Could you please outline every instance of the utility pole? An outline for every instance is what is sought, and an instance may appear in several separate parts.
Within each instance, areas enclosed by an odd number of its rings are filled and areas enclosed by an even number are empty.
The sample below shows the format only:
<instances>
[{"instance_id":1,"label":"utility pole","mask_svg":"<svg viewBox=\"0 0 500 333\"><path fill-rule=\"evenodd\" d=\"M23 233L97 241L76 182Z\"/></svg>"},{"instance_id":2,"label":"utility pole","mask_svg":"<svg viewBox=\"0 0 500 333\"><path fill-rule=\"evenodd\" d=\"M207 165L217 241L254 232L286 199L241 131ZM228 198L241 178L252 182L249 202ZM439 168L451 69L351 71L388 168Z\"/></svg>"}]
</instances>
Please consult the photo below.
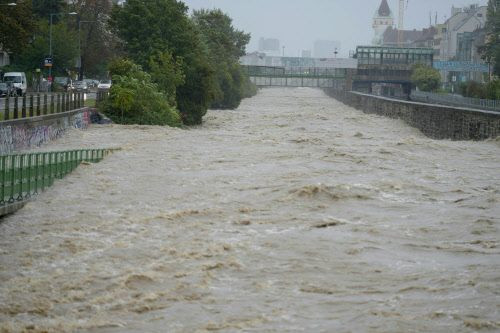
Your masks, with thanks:
<instances>
[{"instance_id":1,"label":"utility pole","mask_svg":"<svg viewBox=\"0 0 500 333\"><path fill-rule=\"evenodd\" d=\"M403 42L404 26L404 20L405 4L405 0L399 0L399 13L398 32L398 46L400 46L401 47Z\"/></svg>"}]
</instances>

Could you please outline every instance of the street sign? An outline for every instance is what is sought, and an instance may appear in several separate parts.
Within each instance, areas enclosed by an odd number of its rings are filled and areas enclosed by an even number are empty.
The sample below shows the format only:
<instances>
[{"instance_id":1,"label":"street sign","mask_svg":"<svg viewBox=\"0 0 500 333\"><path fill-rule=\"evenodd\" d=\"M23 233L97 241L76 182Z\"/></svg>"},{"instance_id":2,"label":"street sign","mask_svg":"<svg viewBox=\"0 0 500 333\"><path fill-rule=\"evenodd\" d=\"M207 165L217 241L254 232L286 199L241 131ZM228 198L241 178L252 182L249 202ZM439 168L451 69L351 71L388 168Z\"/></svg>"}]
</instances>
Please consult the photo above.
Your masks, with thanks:
<instances>
[{"instance_id":1,"label":"street sign","mask_svg":"<svg viewBox=\"0 0 500 333\"><path fill-rule=\"evenodd\" d=\"M53 59L50 57L46 57L44 60L44 66L47 67L52 67Z\"/></svg>"}]
</instances>

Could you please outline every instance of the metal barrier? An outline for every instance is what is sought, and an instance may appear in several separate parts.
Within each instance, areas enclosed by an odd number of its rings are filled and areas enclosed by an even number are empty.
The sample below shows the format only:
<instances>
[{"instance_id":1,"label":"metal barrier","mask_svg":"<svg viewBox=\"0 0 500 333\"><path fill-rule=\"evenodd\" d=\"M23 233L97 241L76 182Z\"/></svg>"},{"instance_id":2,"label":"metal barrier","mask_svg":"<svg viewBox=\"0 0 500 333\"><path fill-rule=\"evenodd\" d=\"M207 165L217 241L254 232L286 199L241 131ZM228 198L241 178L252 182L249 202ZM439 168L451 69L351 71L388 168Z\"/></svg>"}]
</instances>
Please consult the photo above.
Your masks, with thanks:
<instances>
[{"instance_id":1,"label":"metal barrier","mask_svg":"<svg viewBox=\"0 0 500 333\"><path fill-rule=\"evenodd\" d=\"M29 199L53 184L54 180L63 178L65 175L71 172L82 162L98 162L116 149L85 149L81 150L75 150L33 153L4 155L0 157L0 207L21 202Z\"/></svg>"},{"instance_id":2,"label":"metal barrier","mask_svg":"<svg viewBox=\"0 0 500 333\"><path fill-rule=\"evenodd\" d=\"M417 91L412 91L411 95L411 99L415 101L448 105L474 108L478 108L483 110L500 111L500 100L492 100L473 98L464 97L459 95L445 94L440 94L427 92Z\"/></svg>"},{"instance_id":3,"label":"metal barrier","mask_svg":"<svg viewBox=\"0 0 500 333\"><path fill-rule=\"evenodd\" d=\"M73 93L40 94L35 94L27 96L17 97L8 97L0 99L0 121L25 118L65 112L84 107L84 93Z\"/></svg>"}]
</instances>

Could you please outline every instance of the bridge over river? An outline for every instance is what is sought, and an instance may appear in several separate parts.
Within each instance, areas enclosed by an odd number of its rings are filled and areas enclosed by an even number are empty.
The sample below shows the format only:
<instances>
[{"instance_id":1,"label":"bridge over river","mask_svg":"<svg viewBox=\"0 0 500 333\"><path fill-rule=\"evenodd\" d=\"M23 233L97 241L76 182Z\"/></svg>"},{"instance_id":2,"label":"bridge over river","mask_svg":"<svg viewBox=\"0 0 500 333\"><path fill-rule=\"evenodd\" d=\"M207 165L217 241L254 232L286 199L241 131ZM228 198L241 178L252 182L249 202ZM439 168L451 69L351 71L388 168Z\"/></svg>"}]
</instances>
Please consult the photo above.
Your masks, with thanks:
<instances>
[{"instance_id":1,"label":"bridge over river","mask_svg":"<svg viewBox=\"0 0 500 333\"><path fill-rule=\"evenodd\" d=\"M500 271L500 141L434 141L400 121L362 113L327 97L322 91L308 88L277 88L261 90L257 96L244 102L237 111L210 111L203 126L187 129L115 125L95 126L86 131L73 130L49 149L67 149L110 145L123 148L96 164L83 165L17 213L3 219L0 224L0 332L38 331L63 332L249 332L457 332L496 331L500 329L499 303Z\"/></svg>"}]
</instances>

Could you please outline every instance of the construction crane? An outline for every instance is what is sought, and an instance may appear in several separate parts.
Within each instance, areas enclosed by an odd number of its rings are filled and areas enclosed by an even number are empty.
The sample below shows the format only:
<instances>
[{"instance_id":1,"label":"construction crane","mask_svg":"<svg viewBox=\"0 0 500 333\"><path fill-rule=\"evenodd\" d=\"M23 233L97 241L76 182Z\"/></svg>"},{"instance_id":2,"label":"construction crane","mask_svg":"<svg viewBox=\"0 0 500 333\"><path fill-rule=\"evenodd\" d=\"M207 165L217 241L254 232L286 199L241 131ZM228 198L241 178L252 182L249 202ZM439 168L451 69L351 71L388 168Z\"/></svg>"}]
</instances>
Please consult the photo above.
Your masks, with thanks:
<instances>
[{"instance_id":1,"label":"construction crane","mask_svg":"<svg viewBox=\"0 0 500 333\"><path fill-rule=\"evenodd\" d=\"M398 33L398 46L402 46L403 42L404 32L404 24L405 4L405 0L399 0L399 14ZM406 8L408 5L408 1L410 0L406 0Z\"/></svg>"}]
</instances>

